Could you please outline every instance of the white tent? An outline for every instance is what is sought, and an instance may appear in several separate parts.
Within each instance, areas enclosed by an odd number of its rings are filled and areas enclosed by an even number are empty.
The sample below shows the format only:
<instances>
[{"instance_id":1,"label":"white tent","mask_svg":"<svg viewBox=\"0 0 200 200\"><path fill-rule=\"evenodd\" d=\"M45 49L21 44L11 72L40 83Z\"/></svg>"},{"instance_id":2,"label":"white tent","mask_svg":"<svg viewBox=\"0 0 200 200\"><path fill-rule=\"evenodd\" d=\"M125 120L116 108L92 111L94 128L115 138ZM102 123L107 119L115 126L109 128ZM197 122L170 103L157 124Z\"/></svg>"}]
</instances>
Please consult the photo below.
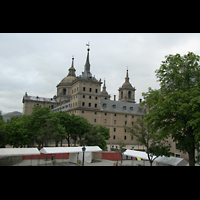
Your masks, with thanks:
<instances>
[{"instance_id":1,"label":"white tent","mask_svg":"<svg viewBox=\"0 0 200 200\"><path fill-rule=\"evenodd\" d=\"M13 156L28 155L40 155L40 153L38 149L36 148L0 148L0 156Z\"/></svg>"},{"instance_id":2,"label":"white tent","mask_svg":"<svg viewBox=\"0 0 200 200\"><path fill-rule=\"evenodd\" d=\"M159 157L154 160L154 161L158 163L158 166L160 162L162 164L160 165L164 165L179 166L185 166L189 163L184 159L183 158L171 157L159 156ZM148 160L148 157L146 152L144 152L132 150L127 149L124 153L124 155L130 156L133 157L141 158L147 160ZM153 160L155 157L156 156L153 156Z\"/></svg>"},{"instance_id":3,"label":"white tent","mask_svg":"<svg viewBox=\"0 0 200 200\"><path fill-rule=\"evenodd\" d=\"M77 162L77 158L78 159L82 160L82 146L80 147L43 147L40 151L41 153L48 154L65 153L69 153L69 161L75 163ZM86 150L85 151L85 157L84 161L90 163L92 162L93 155L92 152L99 152L103 150L100 147L96 146L85 146Z\"/></svg>"},{"instance_id":4,"label":"white tent","mask_svg":"<svg viewBox=\"0 0 200 200\"><path fill-rule=\"evenodd\" d=\"M122 154L129 156L139 158L146 160L148 160L148 156L146 152L138 151L134 150L130 150L128 149ZM152 157L155 158L155 156Z\"/></svg>"},{"instance_id":5,"label":"white tent","mask_svg":"<svg viewBox=\"0 0 200 200\"><path fill-rule=\"evenodd\" d=\"M159 166L159 162L160 163L164 165L179 166L186 166L188 164L188 160L187 162L184 158L170 157L160 156L154 160L156 161L154 162L157 162Z\"/></svg>"}]
</instances>

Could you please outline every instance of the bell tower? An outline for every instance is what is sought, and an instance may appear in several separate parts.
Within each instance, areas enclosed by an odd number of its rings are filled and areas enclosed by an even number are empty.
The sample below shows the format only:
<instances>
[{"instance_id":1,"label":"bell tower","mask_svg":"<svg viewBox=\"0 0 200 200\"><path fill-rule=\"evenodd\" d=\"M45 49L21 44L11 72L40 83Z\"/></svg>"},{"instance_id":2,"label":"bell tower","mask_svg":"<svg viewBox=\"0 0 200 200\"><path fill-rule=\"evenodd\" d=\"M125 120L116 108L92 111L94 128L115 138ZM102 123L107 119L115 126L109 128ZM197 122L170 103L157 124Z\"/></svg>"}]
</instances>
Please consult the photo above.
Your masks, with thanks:
<instances>
[{"instance_id":1,"label":"bell tower","mask_svg":"<svg viewBox=\"0 0 200 200\"><path fill-rule=\"evenodd\" d=\"M125 81L122 86L123 87L121 87L118 89L119 93L119 101L133 103L135 103L135 89L136 91L135 87L133 87L129 81L128 69L127 68L126 78L125 76Z\"/></svg>"}]
</instances>

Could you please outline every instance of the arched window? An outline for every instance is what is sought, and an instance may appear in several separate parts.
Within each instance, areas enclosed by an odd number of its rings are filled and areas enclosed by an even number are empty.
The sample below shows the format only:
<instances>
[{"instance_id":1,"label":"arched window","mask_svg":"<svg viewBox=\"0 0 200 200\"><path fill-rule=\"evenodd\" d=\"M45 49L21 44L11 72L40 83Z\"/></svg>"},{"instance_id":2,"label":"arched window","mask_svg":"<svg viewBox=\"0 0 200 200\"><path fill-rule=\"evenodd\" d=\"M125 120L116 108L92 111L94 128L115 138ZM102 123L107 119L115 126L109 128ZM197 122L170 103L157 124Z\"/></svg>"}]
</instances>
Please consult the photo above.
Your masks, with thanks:
<instances>
[{"instance_id":1,"label":"arched window","mask_svg":"<svg viewBox=\"0 0 200 200\"><path fill-rule=\"evenodd\" d=\"M123 99L123 91L121 91L121 99Z\"/></svg>"},{"instance_id":2,"label":"arched window","mask_svg":"<svg viewBox=\"0 0 200 200\"><path fill-rule=\"evenodd\" d=\"M63 95L66 95L66 89L64 87L63 91Z\"/></svg>"},{"instance_id":3,"label":"arched window","mask_svg":"<svg viewBox=\"0 0 200 200\"><path fill-rule=\"evenodd\" d=\"M129 91L128 94L128 99L131 99L131 91Z\"/></svg>"}]
</instances>

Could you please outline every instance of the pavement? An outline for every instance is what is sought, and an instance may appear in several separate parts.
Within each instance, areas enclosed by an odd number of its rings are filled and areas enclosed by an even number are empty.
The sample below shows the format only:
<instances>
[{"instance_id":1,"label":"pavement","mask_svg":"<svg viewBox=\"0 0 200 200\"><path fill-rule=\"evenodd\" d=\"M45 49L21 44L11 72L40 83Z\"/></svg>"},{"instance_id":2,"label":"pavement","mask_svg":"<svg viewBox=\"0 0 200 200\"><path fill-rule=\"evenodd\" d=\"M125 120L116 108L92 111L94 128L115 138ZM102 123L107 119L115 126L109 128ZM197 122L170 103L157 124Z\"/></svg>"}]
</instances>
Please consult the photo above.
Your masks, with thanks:
<instances>
[{"instance_id":1,"label":"pavement","mask_svg":"<svg viewBox=\"0 0 200 200\"><path fill-rule=\"evenodd\" d=\"M47 160L47 161L43 159L37 160L38 159L34 159L32 160L24 160L21 162L17 164L13 165L14 166L53 166L52 160ZM125 160L123 160L122 165L123 166L150 166L149 161ZM114 161L102 159L103 160L98 160L98 162L89 163L85 163L84 166L114 166L114 163L117 163L117 161ZM55 166L76 166L76 164L69 162L69 159L55 159ZM153 166L156 166L156 164L157 163L153 162ZM121 164L121 161L118 161L119 164Z\"/></svg>"}]
</instances>

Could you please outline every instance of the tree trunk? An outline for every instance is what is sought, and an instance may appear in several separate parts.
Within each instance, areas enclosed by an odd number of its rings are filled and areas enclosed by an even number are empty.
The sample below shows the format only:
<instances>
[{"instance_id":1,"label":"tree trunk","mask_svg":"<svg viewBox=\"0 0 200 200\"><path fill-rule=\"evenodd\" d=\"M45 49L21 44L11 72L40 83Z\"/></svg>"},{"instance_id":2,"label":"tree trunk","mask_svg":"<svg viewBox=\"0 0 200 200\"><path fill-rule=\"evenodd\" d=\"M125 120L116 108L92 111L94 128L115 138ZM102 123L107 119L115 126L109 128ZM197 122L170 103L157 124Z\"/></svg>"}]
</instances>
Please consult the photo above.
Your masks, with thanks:
<instances>
[{"instance_id":1,"label":"tree trunk","mask_svg":"<svg viewBox=\"0 0 200 200\"><path fill-rule=\"evenodd\" d=\"M191 150L191 151L188 152L189 158L189 166L195 166L195 150L194 146Z\"/></svg>"},{"instance_id":2,"label":"tree trunk","mask_svg":"<svg viewBox=\"0 0 200 200\"><path fill-rule=\"evenodd\" d=\"M67 139L68 143L68 147L70 147L70 143L69 136Z\"/></svg>"}]
</instances>

